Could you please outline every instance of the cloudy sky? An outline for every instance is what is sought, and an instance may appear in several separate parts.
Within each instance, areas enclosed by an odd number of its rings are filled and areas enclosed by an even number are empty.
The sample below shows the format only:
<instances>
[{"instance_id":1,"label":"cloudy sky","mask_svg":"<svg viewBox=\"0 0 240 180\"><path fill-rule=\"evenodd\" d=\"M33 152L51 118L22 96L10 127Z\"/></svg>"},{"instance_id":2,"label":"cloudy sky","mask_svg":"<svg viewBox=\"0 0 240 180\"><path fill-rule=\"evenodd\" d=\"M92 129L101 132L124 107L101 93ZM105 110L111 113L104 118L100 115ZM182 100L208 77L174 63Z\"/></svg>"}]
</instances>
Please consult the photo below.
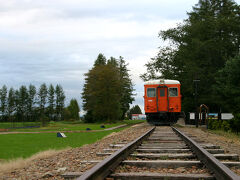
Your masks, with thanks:
<instances>
[{"instance_id":1,"label":"cloudy sky","mask_svg":"<svg viewBox=\"0 0 240 180\"><path fill-rule=\"evenodd\" d=\"M5 84L9 87L19 88L22 85L29 85L30 83L38 86L43 83L61 84L64 88L67 98L66 105L71 98L77 98L81 105L81 94L84 81L84 75L92 66L94 61L99 53L103 53L108 58L111 56L116 57L123 56L129 65L130 72L136 91L136 100L133 104L138 104L143 108L143 82L138 76L146 70L144 65L150 58L155 56L159 46L163 44L158 37L158 32L175 26L187 17L186 12L191 10L192 6L196 4L199 0L101 0L0 0L0 86Z\"/></svg>"}]
</instances>

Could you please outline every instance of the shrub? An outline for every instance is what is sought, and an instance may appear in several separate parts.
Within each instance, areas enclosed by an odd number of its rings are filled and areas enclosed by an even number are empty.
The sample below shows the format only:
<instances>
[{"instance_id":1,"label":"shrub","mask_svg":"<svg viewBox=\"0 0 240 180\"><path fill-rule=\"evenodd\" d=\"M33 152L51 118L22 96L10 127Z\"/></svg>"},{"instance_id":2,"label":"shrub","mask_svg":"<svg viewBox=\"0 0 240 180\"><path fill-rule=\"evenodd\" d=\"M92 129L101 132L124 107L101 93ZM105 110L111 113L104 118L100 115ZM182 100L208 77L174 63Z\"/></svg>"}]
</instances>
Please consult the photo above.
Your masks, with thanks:
<instances>
[{"instance_id":1,"label":"shrub","mask_svg":"<svg viewBox=\"0 0 240 180\"><path fill-rule=\"evenodd\" d=\"M236 113L235 115L234 113L234 117L230 122L230 126L233 132L236 132L238 134L239 131L240 133L240 113Z\"/></svg>"},{"instance_id":2,"label":"shrub","mask_svg":"<svg viewBox=\"0 0 240 180\"><path fill-rule=\"evenodd\" d=\"M213 119L211 117L208 121L208 127L209 129L213 129Z\"/></svg>"},{"instance_id":3,"label":"shrub","mask_svg":"<svg viewBox=\"0 0 240 180\"><path fill-rule=\"evenodd\" d=\"M223 121L221 125L221 129L225 131L229 131L231 128L230 127L230 123L227 121Z\"/></svg>"}]
</instances>

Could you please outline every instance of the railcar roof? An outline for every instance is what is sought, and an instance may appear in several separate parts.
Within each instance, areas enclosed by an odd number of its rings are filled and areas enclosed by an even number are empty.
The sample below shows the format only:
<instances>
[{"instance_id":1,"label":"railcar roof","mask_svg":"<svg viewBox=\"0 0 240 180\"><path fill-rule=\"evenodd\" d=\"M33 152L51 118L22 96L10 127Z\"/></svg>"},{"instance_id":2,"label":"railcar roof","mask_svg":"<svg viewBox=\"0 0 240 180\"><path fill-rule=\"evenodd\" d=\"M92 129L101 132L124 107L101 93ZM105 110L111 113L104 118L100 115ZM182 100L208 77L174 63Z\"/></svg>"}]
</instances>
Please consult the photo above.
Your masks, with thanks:
<instances>
[{"instance_id":1,"label":"railcar roof","mask_svg":"<svg viewBox=\"0 0 240 180\"><path fill-rule=\"evenodd\" d=\"M177 80L162 79L158 79L160 80L153 80L147 81L144 83L145 85L156 84L179 84L181 83Z\"/></svg>"}]
</instances>

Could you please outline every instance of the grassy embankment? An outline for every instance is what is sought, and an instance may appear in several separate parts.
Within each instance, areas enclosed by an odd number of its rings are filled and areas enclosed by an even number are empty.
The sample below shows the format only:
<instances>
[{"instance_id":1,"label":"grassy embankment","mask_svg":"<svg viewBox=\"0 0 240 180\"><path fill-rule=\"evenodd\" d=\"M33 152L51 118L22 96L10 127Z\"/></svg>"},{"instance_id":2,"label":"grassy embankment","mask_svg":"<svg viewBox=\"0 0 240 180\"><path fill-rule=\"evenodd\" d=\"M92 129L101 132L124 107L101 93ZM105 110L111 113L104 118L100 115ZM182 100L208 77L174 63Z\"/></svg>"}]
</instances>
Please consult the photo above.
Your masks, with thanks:
<instances>
[{"instance_id":1,"label":"grassy embankment","mask_svg":"<svg viewBox=\"0 0 240 180\"><path fill-rule=\"evenodd\" d=\"M43 151L50 149L63 149L69 147L79 147L85 144L93 143L107 135L113 132L117 132L125 128L121 128L116 130L104 131L88 132L74 133L65 133L68 138L57 138L55 133L45 133L23 134L0 134L0 159L6 160L18 158L20 157L25 158L30 156L38 152ZM59 131L66 130L85 130L87 127L93 130L100 130L100 124L93 124L75 123L71 123L64 122L60 123L54 123L49 125L49 127L41 128L27 129L25 130L38 132L39 131L55 130ZM120 123L110 124L105 125L106 128L117 126L123 124L133 124L145 121L133 120L130 121L124 121ZM17 129L18 132L21 129ZM25 131L23 128L21 131Z\"/></svg>"}]
</instances>

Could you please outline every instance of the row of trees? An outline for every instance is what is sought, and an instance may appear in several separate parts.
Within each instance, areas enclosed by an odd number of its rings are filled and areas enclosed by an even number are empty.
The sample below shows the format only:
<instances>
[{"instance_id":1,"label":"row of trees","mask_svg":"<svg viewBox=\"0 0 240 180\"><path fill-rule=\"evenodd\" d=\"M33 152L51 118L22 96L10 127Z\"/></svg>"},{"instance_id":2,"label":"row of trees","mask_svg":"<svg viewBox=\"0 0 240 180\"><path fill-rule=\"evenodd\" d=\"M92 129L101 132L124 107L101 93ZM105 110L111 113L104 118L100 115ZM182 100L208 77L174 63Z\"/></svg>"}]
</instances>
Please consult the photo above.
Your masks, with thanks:
<instances>
[{"instance_id":1,"label":"row of trees","mask_svg":"<svg viewBox=\"0 0 240 180\"><path fill-rule=\"evenodd\" d=\"M48 88L45 83L40 86L38 91L34 85L29 85L29 87L23 86L16 90L12 88L8 90L5 84L0 90L0 113L1 121L21 121L19 122L28 121L36 121L41 120L44 124L46 121L46 119L53 120L63 120L64 104L65 97L64 92L61 86L57 84L55 88L51 83Z\"/></svg>"},{"instance_id":2,"label":"row of trees","mask_svg":"<svg viewBox=\"0 0 240 180\"><path fill-rule=\"evenodd\" d=\"M120 119L124 119L126 113L129 108L129 104L134 100L133 95L133 85L130 78L125 60L121 57L117 59L113 57L107 60L103 54L99 54L92 68L89 72L85 74L85 82L82 94L83 104L83 108L86 112L85 119L86 122L97 122L108 121L106 122L115 121Z\"/></svg>"},{"instance_id":3,"label":"row of trees","mask_svg":"<svg viewBox=\"0 0 240 180\"><path fill-rule=\"evenodd\" d=\"M240 6L231 0L200 0L188 14L188 18L176 27L159 33L159 37L169 43L168 45L160 48L157 56L153 58L146 64L147 72L141 76L144 80L164 78L169 79L179 79L182 85L183 105L183 110L187 112L191 111L195 111L194 95L198 95L198 105L205 104L210 107L211 112L218 111L239 113L240 109L240 101L239 97L240 91L240 57L239 53L240 47ZM194 94L195 89L193 80L200 80L198 87L198 94Z\"/></svg>"}]
</instances>

